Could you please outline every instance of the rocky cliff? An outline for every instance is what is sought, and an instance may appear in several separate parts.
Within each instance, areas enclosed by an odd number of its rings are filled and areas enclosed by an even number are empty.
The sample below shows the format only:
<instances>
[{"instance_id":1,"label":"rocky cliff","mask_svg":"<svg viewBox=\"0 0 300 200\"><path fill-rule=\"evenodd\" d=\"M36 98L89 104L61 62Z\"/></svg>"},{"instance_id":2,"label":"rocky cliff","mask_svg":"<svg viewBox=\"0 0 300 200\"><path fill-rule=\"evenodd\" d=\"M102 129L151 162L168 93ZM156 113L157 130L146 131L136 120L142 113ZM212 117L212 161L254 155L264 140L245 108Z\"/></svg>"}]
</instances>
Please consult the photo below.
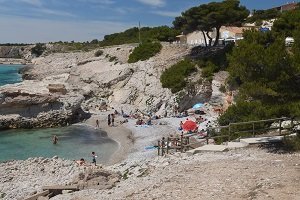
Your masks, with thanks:
<instances>
[{"instance_id":1,"label":"rocky cliff","mask_svg":"<svg viewBox=\"0 0 300 200\"><path fill-rule=\"evenodd\" d=\"M32 56L31 55L31 48L35 45L30 45L26 46L0 46L0 58L8 58L21 59L21 58L26 60L30 60Z\"/></svg>"},{"instance_id":2,"label":"rocky cliff","mask_svg":"<svg viewBox=\"0 0 300 200\"><path fill-rule=\"evenodd\" d=\"M158 115L173 115L174 107L179 105L180 110L184 110L189 108L194 104L200 102L207 102L211 101L214 105L220 104L222 107L225 96L218 89L227 76L221 76L224 78L216 78L212 83L204 81L200 84L198 80L201 78L199 73L195 73L189 77L189 82L191 86L185 90L177 94L172 94L170 90L166 88L162 88L160 81L160 77L163 71L179 61L189 54L190 50L188 47L165 44L163 44L163 49L159 54L146 61L141 61L131 64L127 63L128 57L135 46L128 45L106 48L102 49L103 53L100 57L94 57L95 52L59 53L53 54L43 57L36 58L32 60L33 66L29 67L23 74L26 79L34 79L24 81L19 84L10 85L0 88L0 115L2 115L0 122L2 128L37 127L47 127L63 125L82 119L86 116L82 111L87 112L92 109L98 109L103 105L107 105L118 110L122 109L127 113L139 111L143 113L155 113Z\"/></svg>"},{"instance_id":3,"label":"rocky cliff","mask_svg":"<svg viewBox=\"0 0 300 200\"><path fill-rule=\"evenodd\" d=\"M49 127L63 126L80 121L89 117L90 116L81 109L81 103L85 100L81 94L67 93L61 90L64 81L68 75L62 75L54 77L49 77L49 80L37 81L27 81L17 84L0 87L0 129L17 128L26 128ZM50 84L56 79L56 85ZM56 86L57 89L53 88Z\"/></svg>"}]
</instances>

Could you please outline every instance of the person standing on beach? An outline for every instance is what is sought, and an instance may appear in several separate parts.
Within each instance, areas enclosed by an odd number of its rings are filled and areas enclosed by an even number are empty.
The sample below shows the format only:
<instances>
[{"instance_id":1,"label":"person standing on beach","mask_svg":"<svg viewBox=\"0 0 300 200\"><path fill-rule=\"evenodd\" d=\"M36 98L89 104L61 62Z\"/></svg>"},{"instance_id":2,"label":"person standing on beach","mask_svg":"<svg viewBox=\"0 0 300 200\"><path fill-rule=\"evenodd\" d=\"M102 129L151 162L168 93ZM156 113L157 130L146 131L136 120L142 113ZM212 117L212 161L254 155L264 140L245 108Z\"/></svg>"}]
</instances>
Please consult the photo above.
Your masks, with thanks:
<instances>
[{"instance_id":1,"label":"person standing on beach","mask_svg":"<svg viewBox=\"0 0 300 200\"><path fill-rule=\"evenodd\" d=\"M96 128L99 128L99 120L97 118L96 123Z\"/></svg>"},{"instance_id":2,"label":"person standing on beach","mask_svg":"<svg viewBox=\"0 0 300 200\"><path fill-rule=\"evenodd\" d=\"M111 117L109 113L108 115L108 126L112 125L111 124Z\"/></svg>"},{"instance_id":3,"label":"person standing on beach","mask_svg":"<svg viewBox=\"0 0 300 200\"><path fill-rule=\"evenodd\" d=\"M115 118L114 114L111 114L111 121L113 127L114 125L114 118Z\"/></svg>"},{"instance_id":4,"label":"person standing on beach","mask_svg":"<svg viewBox=\"0 0 300 200\"><path fill-rule=\"evenodd\" d=\"M52 139L53 144L57 144L58 140L58 138L55 134Z\"/></svg>"},{"instance_id":5,"label":"person standing on beach","mask_svg":"<svg viewBox=\"0 0 300 200\"><path fill-rule=\"evenodd\" d=\"M94 163L96 167L96 156L97 157L95 153L96 152L92 152L91 157L92 155L92 163Z\"/></svg>"}]
</instances>

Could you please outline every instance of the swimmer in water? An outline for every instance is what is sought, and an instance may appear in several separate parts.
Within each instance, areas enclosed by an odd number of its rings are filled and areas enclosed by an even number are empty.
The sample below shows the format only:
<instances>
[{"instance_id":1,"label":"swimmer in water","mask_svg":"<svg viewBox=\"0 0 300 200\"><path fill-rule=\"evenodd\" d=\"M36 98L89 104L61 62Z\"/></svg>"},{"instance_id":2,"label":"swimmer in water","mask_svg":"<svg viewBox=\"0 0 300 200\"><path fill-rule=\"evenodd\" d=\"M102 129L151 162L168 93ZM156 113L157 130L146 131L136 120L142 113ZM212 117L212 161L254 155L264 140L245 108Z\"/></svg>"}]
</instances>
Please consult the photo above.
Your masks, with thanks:
<instances>
[{"instance_id":1,"label":"swimmer in water","mask_svg":"<svg viewBox=\"0 0 300 200\"><path fill-rule=\"evenodd\" d=\"M52 139L53 143L53 144L57 144L58 140L58 138L55 134Z\"/></svg>"}]
</instances>

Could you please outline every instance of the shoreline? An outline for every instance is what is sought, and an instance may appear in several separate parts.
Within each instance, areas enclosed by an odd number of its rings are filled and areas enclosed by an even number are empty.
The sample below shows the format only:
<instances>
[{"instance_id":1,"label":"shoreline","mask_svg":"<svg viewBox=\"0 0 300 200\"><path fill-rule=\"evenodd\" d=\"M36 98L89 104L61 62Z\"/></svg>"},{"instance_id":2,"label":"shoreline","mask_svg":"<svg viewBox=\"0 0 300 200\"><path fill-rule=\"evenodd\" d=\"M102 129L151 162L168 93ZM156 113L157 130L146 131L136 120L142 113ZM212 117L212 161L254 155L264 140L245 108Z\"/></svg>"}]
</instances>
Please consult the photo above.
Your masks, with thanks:
<instances>
[{"instance_id":1,"label":"shoreline","mask_svg":"<svg viewBox=\"0 0 300 200\"><path fill-rule=\"evenodd\" d=\"M92 116L84 122L82 122L91 126L95 127L95 122L98 118L99 122L100 129L107 133L107 137L113 140L118 143L119 148L118 149L110 158L106 166L110 166L116 164L118 164L125 160L129 154L134 143L134 138L132 131L122 125L118 124L118 125L114 127L110 127L107 125L106 116L111 112L103 112L99 113L91 112Z\"/></svg>"},{"instance_id":2,"label":"shoreline","mask_svg":"<svg viewBox=\"0 0 300 200\"><path fill-rule=\"evenodd\" d=\"M0 58L0 66L1 64L6 65L26 65L31 63L29 62L28 62L24 59L7 58Z\"/></svg>"}]
</instances>

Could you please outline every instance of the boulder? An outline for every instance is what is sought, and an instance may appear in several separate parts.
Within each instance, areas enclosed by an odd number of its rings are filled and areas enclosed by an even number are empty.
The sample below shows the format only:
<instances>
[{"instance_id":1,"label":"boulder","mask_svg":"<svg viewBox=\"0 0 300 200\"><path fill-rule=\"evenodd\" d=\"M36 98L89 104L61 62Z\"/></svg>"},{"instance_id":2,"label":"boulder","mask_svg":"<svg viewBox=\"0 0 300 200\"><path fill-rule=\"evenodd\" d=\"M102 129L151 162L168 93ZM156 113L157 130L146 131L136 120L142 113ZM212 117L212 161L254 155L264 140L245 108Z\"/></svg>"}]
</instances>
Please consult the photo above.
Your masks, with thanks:
<instances>
[{"instance_id":1,"label":"boulder","mask_svg":"<svg viewBox=\"0 0 300 200\"><path fill-rule=\"evenodd\" d=\"M50 93L58 93L63 94L63 95L67 93L67 92L66 88L64 84L49 84L48 87Z\"/></svg>"}]
</instances>

